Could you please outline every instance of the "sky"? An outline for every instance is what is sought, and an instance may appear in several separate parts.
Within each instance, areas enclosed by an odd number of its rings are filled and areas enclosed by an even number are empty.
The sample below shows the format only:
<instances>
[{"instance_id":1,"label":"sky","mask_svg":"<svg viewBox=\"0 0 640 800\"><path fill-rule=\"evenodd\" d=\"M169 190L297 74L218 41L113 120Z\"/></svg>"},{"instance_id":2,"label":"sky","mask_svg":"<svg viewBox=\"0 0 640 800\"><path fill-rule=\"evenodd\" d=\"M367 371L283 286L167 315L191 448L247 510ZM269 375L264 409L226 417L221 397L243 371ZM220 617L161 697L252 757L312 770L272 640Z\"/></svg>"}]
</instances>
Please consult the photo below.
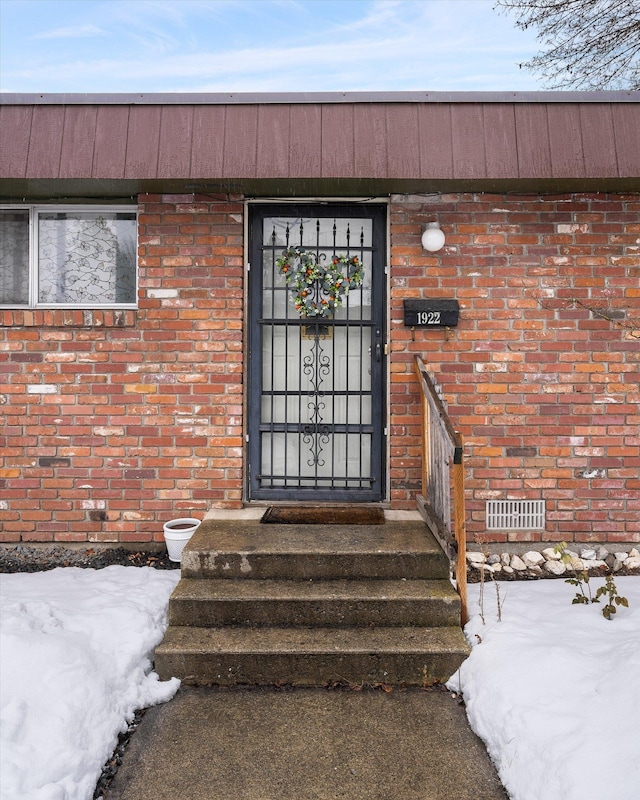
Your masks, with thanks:
<instances>
[{"instance_id":1,"label":"sky","mask_svg":"<svg viewBox=\"0 0 640 800\"><path fill-rule=\"evenodd\" d=\"M16 93L261 92L372 91L534 91L544 88L536 76L517 65L539 50L533 32L516 29L515 18L493 10L493 0L0 0L0 91Z\"/></svg>"}]
</instances>

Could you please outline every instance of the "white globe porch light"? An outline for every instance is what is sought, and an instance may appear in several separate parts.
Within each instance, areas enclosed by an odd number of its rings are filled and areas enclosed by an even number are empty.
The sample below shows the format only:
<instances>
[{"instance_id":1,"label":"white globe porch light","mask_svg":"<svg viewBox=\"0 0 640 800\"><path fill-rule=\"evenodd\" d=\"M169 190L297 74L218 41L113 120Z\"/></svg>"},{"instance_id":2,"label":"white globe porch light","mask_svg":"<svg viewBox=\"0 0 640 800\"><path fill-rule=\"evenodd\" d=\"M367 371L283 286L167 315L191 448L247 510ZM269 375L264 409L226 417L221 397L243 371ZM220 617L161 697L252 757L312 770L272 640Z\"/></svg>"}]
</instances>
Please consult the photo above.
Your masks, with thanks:
<instances>
[{"instance_id":1,"label":"white globe porch light","mask_svg":"<svg viewBox=\"0 0 640 800\"><path fill-rule=\"evenodd\" d=\"M426 228L422 235L422 245L424 249L430 252L435 252L440 250L443 246L445 242L445 236L440 227L438 221L427 224Z\"/></svg>"}]
</instances>

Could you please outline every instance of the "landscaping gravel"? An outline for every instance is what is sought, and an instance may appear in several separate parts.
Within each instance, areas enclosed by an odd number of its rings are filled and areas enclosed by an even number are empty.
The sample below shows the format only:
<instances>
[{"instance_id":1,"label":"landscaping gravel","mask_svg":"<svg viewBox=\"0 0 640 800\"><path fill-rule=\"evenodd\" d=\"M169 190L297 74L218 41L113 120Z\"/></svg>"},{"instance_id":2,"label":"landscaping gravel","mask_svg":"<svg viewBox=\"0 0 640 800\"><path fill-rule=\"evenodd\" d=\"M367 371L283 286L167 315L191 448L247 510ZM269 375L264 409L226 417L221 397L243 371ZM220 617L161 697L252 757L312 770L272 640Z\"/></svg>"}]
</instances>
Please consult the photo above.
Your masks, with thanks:
<instances>
[{"instance_id":1,"label":"landscaping gravel","mask_svg":"<svg viewBox=\"0 0 640 800\"><path fill-rule=\"evenodd\" d=\"M640 575L640 552L636 546L623 548L618 545L612 553L604 545L584 546L575 543L565 547L563 556L555 546L547 546L540 551L534 550L519 554L506 552L489 554L476 550L469 550L466 555L467 567L467 582L476 583L486 580L516 581L556 578L567 579L586 572L590 577L605 577L611 574L616 576Z\"/></svg>"}]
</instances>

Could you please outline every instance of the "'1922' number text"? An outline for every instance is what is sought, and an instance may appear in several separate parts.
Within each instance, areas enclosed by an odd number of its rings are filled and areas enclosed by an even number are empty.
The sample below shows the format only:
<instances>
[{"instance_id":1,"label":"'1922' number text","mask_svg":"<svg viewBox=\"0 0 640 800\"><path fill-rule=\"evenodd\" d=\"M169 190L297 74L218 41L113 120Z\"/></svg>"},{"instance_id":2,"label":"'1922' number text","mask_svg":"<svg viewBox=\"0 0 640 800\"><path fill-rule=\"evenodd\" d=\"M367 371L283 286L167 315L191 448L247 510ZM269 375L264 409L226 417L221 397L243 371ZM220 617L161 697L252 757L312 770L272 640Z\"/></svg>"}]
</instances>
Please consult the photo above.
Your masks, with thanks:
<instances>
[{"instance_id":1,"label":"'1922' number text","mask_svg":"<svg viewBox=\"0 0 640 800\"><path fill-rule=\"evenodd\" d=\"M417 311L417 325L439 325L441 322L441 311Z\"/></svg>"}]
</instances>

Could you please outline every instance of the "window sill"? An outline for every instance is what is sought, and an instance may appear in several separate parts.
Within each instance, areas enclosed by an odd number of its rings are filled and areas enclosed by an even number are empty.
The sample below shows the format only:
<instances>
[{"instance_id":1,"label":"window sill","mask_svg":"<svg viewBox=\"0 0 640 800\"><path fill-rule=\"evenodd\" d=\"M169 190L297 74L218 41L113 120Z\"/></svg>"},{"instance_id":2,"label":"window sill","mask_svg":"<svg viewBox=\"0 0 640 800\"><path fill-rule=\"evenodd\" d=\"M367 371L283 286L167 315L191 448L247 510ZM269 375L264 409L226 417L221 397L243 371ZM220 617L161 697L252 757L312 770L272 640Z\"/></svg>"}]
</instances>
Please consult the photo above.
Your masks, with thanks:
<instances>
[{"instance_id":1,"label":"window sill","mask_svg":"<svg viewBox=\"0 0 640 800\"><path fill-rule=\"evenodd\" d=\"M0 327L53 327L76 328L119 328L135 326L137 309L111 309L107 310L73 309L0 309Z\"/></svg>"}]
</instances>

